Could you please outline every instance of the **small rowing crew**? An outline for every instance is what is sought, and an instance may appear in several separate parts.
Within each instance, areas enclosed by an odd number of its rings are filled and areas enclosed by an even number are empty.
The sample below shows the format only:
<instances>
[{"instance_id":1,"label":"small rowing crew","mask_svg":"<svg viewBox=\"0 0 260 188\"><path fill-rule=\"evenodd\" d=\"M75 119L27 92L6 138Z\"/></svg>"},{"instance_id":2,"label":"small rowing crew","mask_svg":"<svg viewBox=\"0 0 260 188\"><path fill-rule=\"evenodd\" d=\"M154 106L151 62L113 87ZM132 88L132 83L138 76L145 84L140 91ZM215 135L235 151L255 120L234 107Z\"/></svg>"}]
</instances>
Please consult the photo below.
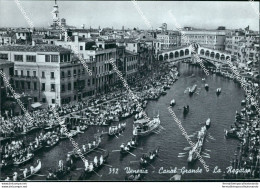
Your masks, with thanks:
<instances>
[{"instance_id":1,"label":"small rowing crew","mask_svg":"<svg viewBox=\"0 0 260 188\"><path fill-rule=\"evenodd\" d=\"M210 90L209 89L209 85L208 84L204 84L206 85L204 86L206 91Z\"/></svg>"},{"instance_id":2,"label":"small rowing crew","mask_svg":"<svg viewBox=\"0 0 260 188\"><path fill-rule=\"evenodd\" d=\"M108 134L109 136L113 136L117 135L121 133L125 130L126 124L127 123L119 123L119 125L117 126L111 126L109 129Z\"/></svg>"},{"instance_id":3,"label":"small rowing crew","mask_svg":"<svg viewBox=\"0 0 260 188\"><path fill-rule=\"evenodd\" d=\"M75 157L75 158L79 158L81 153L83 156L93 151L98 148L101 142L101 137L97 137L95 138L97 139L92 142L90 142L87 144L82 145L82 148L77 151L75 149L72 151L68 152L68 154L69 154Z\"/></svg>"},{"instance_id":4,"label":"small rowing crew","mask_svg":"<svg viewBox=\"0 0 260 188\"><path fill-rule=\"evenodd\" d=\"M207 128L209 128L211 123L211 121L209 117L206 121L206 123L205 123Z\"/></svg>"},{"instance_id":5,"label":"small rowing crew","mask_svg":"<svg viewBox=\"0 0 260 188\"><path fill-rule=\"evenodd\" d=\"M189 151L189 155L187 161L190 163L195 162L198 158L201 152L203 146L207 131L206 126L205 127L204 125L198 133L198 140L194 147Z\"/></svg>"},{"instance_id":6,"label":"small rowing crew","mask_svg":"<svg viewBox=\"0 0 260 188\"><path fill-rule=\"evenodd\" d=\"M123 143L121 144L120 149L120 153L123 155L130 153L130 151L135 149L137 147L138 143L137 137L133 137L126 145Z\"/></svg>"},{"instance_id":7,"label":"small rowing crew","mask_svg":"<svg viewBox=\"0 0 260 188\"><path fill-rule=\"evenodd\" d=\"M188 114L189 110L189 105L185 106L183 108L183 113L184 115Z\"/></svg>"},{"instance_id":8,"label":"small rowing crew","mask_svg":"<svg viewBox=\"0 0 260 188\"><path fill-rule=\"evenodd\" d=\"M218 95L220 95L221 91L221 88L217 88L216 93Z\"/></svg>"},{"instance_id":9,"label":"small rowing crew","mask_svg":"<svg viewBox=\"0 0 260 188\"><path fill-rule=\"evenodd\" d=\"M30 170L29 170L26 168L24 169L22 174L20 175L19 176L17 172L14 172L13 177L13 179L12 180L8 177L5 177L7 178L3 181L23 181L26 180L35 175L41 170L42 165L40 160L37 160L37 164L34 168L34 166L30 166Z\"/></svg>"},{"instance_id":10,"label":"small rowing crew","mask_svg":"<svg viewBox=\"0 0 260 188\"><path fill-rule=\"evenodd\" d=\"M172 99L170 103L170 106L174 106L176 103L174 99Z\"/></svg>"},{"instance_id":11,"label":"small rowing crew","mask_svg":"<svg viewBox=\"0 0 260 188\"><path fill-rule=\"evenodd\" d=\"M98 158L99 157L95 156L93 161L89 162L88 160L85 160L84 165L85 165L85 169L84 170L78 179L79 180L86 180L88 178L94 173L98 175L97 172L99 170L104 166L106 162L109 155L109 154L107 151L104 156L102 155L101 155L98 160Z\"/></svg>"},{"instance_id":12,"label":"small rowing crew","mask_svg":"<svg viewBox=\"0 0 260 188\"><path fill-rule=\"evenodd\" d=\"M140 160L140 164L142 167L146 167L146 166L151 164L156 158L157 156L158 158L159 148L156 148L156 149L148 154L144 154L141 158Z\"/></svg>"},{"instance_id":13,"label":"small rowing crew","mask_svg":"<svg viewBox=\"0 0 260 188\"><path fill-rule=\"evenodd\" d=\"M193 85L191 89L189 87L189 94L190 96L193 95L193 94L196 90L197 89L197 85L195 85L197 84Z\"/></svg>"}]
</instances>

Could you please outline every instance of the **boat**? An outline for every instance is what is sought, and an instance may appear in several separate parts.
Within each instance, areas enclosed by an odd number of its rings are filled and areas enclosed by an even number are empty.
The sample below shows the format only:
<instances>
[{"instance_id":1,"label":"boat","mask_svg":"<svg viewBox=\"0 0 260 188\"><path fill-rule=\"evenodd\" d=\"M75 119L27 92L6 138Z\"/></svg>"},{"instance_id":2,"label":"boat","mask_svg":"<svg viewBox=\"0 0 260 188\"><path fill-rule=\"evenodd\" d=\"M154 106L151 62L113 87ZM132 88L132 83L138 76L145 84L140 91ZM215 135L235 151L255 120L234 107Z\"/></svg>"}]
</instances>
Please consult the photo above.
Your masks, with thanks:
<instances>
[{"instance_id":1,"label":"boat","mask_svg":"<svg viewBox=\"0 0 260 188\"><path fill-rule=\"evenodd\" d=\"M109 128L108 135L110 136L114 136L118 134L119 134L125 130L126 124L127 123L123 123L121 124L120 122L118 126L112 126Z\"/></svg>"},{"instance_id":2,"label":"boat","mask_svg":"<svg viewBox=\"0 0 260 188\"><path fill-rule=\"evenodd\" d=\"M19 177L20 180L26 180L38 173L41 169L42 165L40 160L37 160L37 166L35 167L32 166L33 170L32 172L30 168L27 173L23 174L22 173Z\"/></svg>"},{"instance_id":3,"label":"boat","mask_svg":"<svg viewBox=\"0 0 260 188\"><path fill-rule=\"evenodd\" d=\"M202 78L202 81L205 81L205 78Z\"/></svg>"},{"instance_id":4,"label":"boat","mask_svg":"<svg viewBox=\"0 0 260 188\"><path fill-rule=\"evenodd\" d=\"M80 151L83 156L87 154L92 152L93 151L98 148L101 142L101 138L99 136L99 139L96 139L95 144L95 146L93 142L91 143L87 144L85 145L89 148L84 148L86 149L85 152L82 148ZM73 155L75 158L79 158L80 156L78 151L73 150L73 151L68 152L69 155ZM92 147L89 147L89 144L90 144L91 144L90 146Z\"/></svg>"},{"instance_id":5,"label":"boat","mask_svg":"<svg viewBox=\"0 0 260 188\"><path fill-rule=\"evenodd\" d=\"M138 146L138 141L136 136L135 136L131 139L132 140L128 142L127 145L124 145L124 143L121 144L120 149L120 154L125 155L123 154L127 154Z\"/></svg>"},{"instance_id":6,"label":"boat","mask_svg":"<svg viewBox=\"0 0 260 188\"><path fill-rule=\"evenodd\" d=\"M183 114L186 115L189 111L189 105L185 106L183 108Z\"/></svg>"},{"instance_id":7,"label":"boat","mask_svg":"<svg viewBox=\"0 0 260 188\"><path fill-rule=\"evenodd\" d=\"M198 139L194 147L189 151L189 155L187 160L189 164L190 163L195 162L198 158L198 157L201 152L204 142L206 136L207 130L206 126L202 126L204 127L201 127L201 129L198 133Z\"/></svg>"},{"instance_id":8,"label":"boat","mask_svg":"<svg viewBox=\"0 0 260 188\"><path fill-rule=\"evenodd\" d=\"M207 128L210 127L211 121L209 117L206 121L206 123L205 123Z\"/></svg>"},{"instance_id":9,"label":"boat","mask_svg":"<svg viewBox=\"0 0 260 188\"><path fill-rule=\"evenodd\" d=\"M157 156L158 158L159 148L156 148L154 151L150 152L148 153L150 154L145 154L141 157L140 162L140 166L145 167L153 162L156 158Z\"/></svg>"},{"instance_id":10,"label":"boat","mask_svg":"<svg viewBox=\"0 0 260 188\"><path fill-rule=\"evenodd\" d=\"M191 89L189 87L189 95L191 95L196 91L197 87L196 83L195 85L193 85Z\"/></svg>"},{"instance_id":11,"label":"boat","mask_svg":"<svg viewBox=\"0 0 260 188\"><path fill-rule=\"evenodd\" d=\"M172 99L170 103L170 106L174 106L176 104L174 99Z\"/></svg>"},{"instance_id":12,"label":"boat","mask_svg":"<svg viewBox=\"0 0 260 188\"><path fill-rule=\"evenodd\" d=\"M13 164L14 166L18 166L23 164L33 159L34 155L34 154L31 153L29 154L24 158L20 161L14 161Z\"/></svg>"},{"instance_id":13,"label":"boat","mask_svg":"<svg viewBox=\"0 0 260 188\"><path fill-rule=\"evenodd\" d=\"M168 93L166 91L162 91L161 93L162 95L166 95Z\"/></svg>"},{"instance_id":14,"label":"boat","mask_svg":"<svg viewBox=\"0 0 260 188\"><path fill-rule=\"evenodd\" d=\"M80 180L86 180L88 178L94 173L96 174L98 170L99 170L103 167L107 160L109 156L109 154L107 151L104 157L103 156L103 160L102 162L99 160L96 166L93 162L90 163L94 164L93 167L93 169L88 168L87 171L85 168L84 170L81 174L79 178L77 179Z\"/></svg>"},{"instance_id":15,"label":"boat","mask_svg":"<svg viewBox=\"0 0 260 188\"><path fill-rule=\"evenodd\" d=\"M151 121L150 119L150 121L146 119L142 119L134 122L133 129L133 135L138 136L145 136L149 134L154 132L154 131L160 127L160 122L159 113L156 118L155 116Z\"/></svg>"},{"instance_id":16,"label":"boat","mask_svg":"<svg viewBox=\"0 0 260 188\"><path fill-rule=\"evenodd\" d=\"M221 92L221 88L217 88L216 92L218 96Z\"/></svg>"},{"instance_id":17,"label":"boat","mask_svg":"<svg viewBox=\"0 0 260 188\"><path fill-rule=\"evenodd\" d=\"M204 86L206 91L208 91L209 87L208 84L204 84L206 85Z\"/></svg>"},{"instance_id":18,"label":"boat","mask_svg":"<svg viewBox=\"0 0 260 188\"><path fill-rule=\"evenodd\" d=\"M71 137L75 137L79 132L75 130L71 130L71 131L67 133L65 131L60 137L60 139L65 139Z\"/></svg>"},{"instance_id":19,"label":"boat","mask_svg":"<svg viewBox=\"0 0 260 188\"><path fill-rule=\"evenodd\" d=\"M241 105L245 105L246 104L246 100L242 100L241 103Z\"/></svg>"},{"instance_id":20,"label":"boat","mask_svg":"<svg viewBox=\"0 0 260 188\"><path fill-rule=\"evenodd\" d=\"M47 140L46 143L45 148L51 148L58 144L59 140L59 137L56 135L52 135L50 138L50 140Z\"/></svg>"}]
</instances>

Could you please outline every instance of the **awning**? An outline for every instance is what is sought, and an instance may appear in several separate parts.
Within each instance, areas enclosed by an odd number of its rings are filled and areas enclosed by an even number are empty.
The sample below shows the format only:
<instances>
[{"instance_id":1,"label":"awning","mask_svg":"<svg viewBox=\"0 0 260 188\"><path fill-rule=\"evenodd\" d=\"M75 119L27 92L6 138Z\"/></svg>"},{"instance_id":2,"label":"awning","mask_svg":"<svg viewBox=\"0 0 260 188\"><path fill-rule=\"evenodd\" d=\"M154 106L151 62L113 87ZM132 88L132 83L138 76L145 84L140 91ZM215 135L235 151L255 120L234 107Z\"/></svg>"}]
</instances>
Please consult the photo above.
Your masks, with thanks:
<instances>
[{"instance_id":1,"label":"awning","mask_svg":"<svg viewBox=\"0 0 260 188\"><path fill-rule=\"evenodd\" d=\"M34 108L37 108L42 106L42 104L38 102L35 103L30 105Z\"/></svg>"}]
</instances>

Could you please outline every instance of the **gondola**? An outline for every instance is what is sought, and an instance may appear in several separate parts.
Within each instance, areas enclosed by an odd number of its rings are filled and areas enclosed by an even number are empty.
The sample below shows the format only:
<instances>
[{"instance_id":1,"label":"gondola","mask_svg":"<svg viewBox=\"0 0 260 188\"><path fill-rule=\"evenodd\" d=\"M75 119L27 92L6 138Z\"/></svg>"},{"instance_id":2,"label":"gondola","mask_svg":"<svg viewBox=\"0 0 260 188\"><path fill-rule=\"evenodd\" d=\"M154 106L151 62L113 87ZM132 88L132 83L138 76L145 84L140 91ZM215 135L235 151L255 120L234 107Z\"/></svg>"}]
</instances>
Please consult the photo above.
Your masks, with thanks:
<instances>
[{"instance_id":1,"label":"gondola","mask_svg":"<svg viewBox=\"0 0 260 188\"><path fill-rule=\"evenodd\" d=\"M172 99L170 103L170 106L174 106L176 103L174 99Z\"/></svg>"},{"instance_id":2,"label":"gondola","mask_svg":"<svg viewBox=\"0 0 260 188\"><path fill-rule=\"evenodd\" d=\"M109 157L109 153L107 151L105 155L103 158L103 161L100 165L100 161L98 161L98 164L93 166L93 170L87 169L89 170L85 170L83 171L78 179L79 180L85 180L92 176L94 174L92 173L97 173L98 171L99 170L103 167L106 162L108 157Z\"/></svg>"},{"instance_id":3,"label":"gondola","mask_svg":"<svg viewBox=\"0 0 260 188\"><path fill-rule=\"evenodd\" d=\"M217 88L216 93L218 95L220 95L221 91L221 88Z\"/></svg>"},{"instance_id":4,"label":"gondola","mask_svg":"<svg viewBox=\"0 0 260 188\"><path fill-rule=\"evenodd\" d=\"M207 128L209 128L211 123L211 121L209 117L206 121L206 123L205 123Z\"/></svg>"},{"instance_id":5,"label":"gondola","mask_svg":"<svg viewBox=\"0 0 260 188\"><path fill-rule=\"evenodd\" d=\"M117 125L119 126L112 126L109 128L108 135L110 136L114 136L118 134L119 134L125 130L126 123L122 123L122 124Z\"/></svg>"},{"instance_id":6,"label":"gondola","mask_svg":"<svg viewBox=\"0 0 260 188\"><path fill-rule=\"evenodd\" d=\"M137 137L133 137L128 143L125 147L124 144L121 144L120 149L120 154L123 155L129 154L129 152L136 148L138 146L138 142Z\"/></svg>"},{"instance_id":7,"label":"gondola","mask_svg":"<svg viewBox=\"0 0 260 188\"><path fill-rule=\"evenodd\" d=\"M209 89L209 85L207 84L205 84L205 90L208 91Z\"/></svg>"},{"instance_id":8,"label":"gondola","mask_svg":"<svg viewBox=\"0 0 260 188\"><path fill-rule=\"evenodd\" d=\"M14 166L18 166L23 164L31 160L32 158L33 160L34 154L29 154L31 155L27 157L21 161L14 161L13 164Z\"/></svg>"},{"instance_id":9,"label":"gondola","mask_svg":"<svg viewBox=\"0 0 260 188\"><path fill-rule=\"evenodd\" d=\"M183 113L184 115L188 114L189 110L189 105L185 106L183 108Z\"/></svg>"},{"instance_id":10,"label":"gondola","mask_svg":"<svg viewBox=\"0 0 260 188\"><path fill-rule=\"evenodd\" d=\"M197 85L196 84L194 85L193 86L191 89L189 87L189 94L190 96L193 95L193 94L196 90L197 89Z\"/></svg>"},{"instance_id":11,"label":"gondola","mask_svg":"<svg viewBox=\"0 0 260 188\"><path fill-rule=\"evenodd\" d=\"M63 133L60 137L60 139L65 139L71 137L73 137L77 136L78 132L74 130L71 130L71 131L66 134L67 133Z\"/></svg>"},{"instance_id":12,"label":"gondola","mask_svg":"<svg viewBox=\"0 0 260 188\"><path fill-rule=\"evenodd\" d=\"M41 169L42 165L40 160L37 160L37 166L34 168L32 174L29 168L28 173L27 171L26 176L23 175L25 174L21 174L19 177L20 180L26 180L38 173Z\"/></svg>"},{"instance_id":13,"label":"gondola","mask_svg":"<svg viewBox=\"0 0 260 188\"><path fill-rule=\"evenodd\" d=\"M142 156L140 160L140 166L145 167L151 163L156 159L157 156L158 158L159 148L156 148L156 149L148 154Z\"/></svg>"},{"instance_id":14,"label":"gondola","mask_svg":"<svg viewBox=\"0 0 260 188\"><path fill-rule=\"evenodd\" d=\"M53 135L51 138L51 143L48 142L49 140L46 142L45 148L51 148L58 144L59 140L59 137L57 135Z\"/></svg>"}]
</instances>

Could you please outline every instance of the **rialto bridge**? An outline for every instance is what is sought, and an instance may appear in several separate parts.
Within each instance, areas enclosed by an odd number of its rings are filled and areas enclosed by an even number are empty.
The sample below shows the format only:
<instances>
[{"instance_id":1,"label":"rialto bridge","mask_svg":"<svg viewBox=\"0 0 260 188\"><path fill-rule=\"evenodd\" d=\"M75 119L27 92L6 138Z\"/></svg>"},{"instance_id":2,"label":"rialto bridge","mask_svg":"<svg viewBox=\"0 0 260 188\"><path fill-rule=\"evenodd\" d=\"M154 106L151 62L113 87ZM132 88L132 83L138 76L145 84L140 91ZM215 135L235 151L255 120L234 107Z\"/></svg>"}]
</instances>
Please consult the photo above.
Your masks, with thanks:
<instances>
[{"instance_id":1,"label":"rialto bridge","mask_svg":"<svg viewBox=\"0 0 260 188\"><path fill-rule=\"evenodd\" d=\"M157 56L159 61L169 61L180 60L188 58L190 58L196 54L198 54L200 58L207 60L208 60L213 64L216 66L217 66L221 63L223 63L227 60L231 58L231 55L227 54L223 52L208 48L202 46L198 44L193 44L189 46L183 46L175 48L162 51L159 52ZM192 48L193 46L193 50Z\"/></svg>"}]
</instances>

